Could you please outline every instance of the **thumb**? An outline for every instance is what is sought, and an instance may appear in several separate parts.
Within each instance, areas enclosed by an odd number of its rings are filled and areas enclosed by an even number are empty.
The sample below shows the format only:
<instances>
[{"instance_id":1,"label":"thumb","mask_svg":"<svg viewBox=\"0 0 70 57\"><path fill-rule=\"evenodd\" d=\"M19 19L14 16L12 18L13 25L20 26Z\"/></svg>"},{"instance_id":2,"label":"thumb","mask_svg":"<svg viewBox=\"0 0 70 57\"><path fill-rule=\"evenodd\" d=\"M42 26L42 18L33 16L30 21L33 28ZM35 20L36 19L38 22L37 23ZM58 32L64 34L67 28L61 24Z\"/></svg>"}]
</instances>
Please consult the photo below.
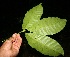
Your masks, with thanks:
<instances>
[{"instance_id":1,"label":"thumb","mask_svg":"<svg viewBox=\"0 0 70 57\"><path fill-rule=\"evenodd\" d=\"M1 47L2 48L6 50L7 50L11 49L12 43L10 40L6 40Z\"/></svg>"}]
</instances>

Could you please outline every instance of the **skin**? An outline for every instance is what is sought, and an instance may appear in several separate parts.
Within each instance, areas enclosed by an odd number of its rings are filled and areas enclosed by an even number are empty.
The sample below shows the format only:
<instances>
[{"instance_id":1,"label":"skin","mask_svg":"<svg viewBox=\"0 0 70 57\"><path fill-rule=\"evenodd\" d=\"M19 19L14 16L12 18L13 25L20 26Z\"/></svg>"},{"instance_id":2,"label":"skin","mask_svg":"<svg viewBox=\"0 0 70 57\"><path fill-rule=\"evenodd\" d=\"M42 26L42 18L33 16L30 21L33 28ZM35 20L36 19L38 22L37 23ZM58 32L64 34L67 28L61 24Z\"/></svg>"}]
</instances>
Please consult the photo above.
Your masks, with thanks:
<instances>
[{"instance_id":1,"label":"skin","mask_svg":"<svg viewBox=\"0 0 70 57\"><path fill-rule=\"evenodd\" d=\"M20 47L22 42L22 37L21 39L20 34L15 33L11 36L13 37L11 37L3 43L3 44L0 48L0 57L16 57L19 52Z\"/></svg>"}]
</instances>

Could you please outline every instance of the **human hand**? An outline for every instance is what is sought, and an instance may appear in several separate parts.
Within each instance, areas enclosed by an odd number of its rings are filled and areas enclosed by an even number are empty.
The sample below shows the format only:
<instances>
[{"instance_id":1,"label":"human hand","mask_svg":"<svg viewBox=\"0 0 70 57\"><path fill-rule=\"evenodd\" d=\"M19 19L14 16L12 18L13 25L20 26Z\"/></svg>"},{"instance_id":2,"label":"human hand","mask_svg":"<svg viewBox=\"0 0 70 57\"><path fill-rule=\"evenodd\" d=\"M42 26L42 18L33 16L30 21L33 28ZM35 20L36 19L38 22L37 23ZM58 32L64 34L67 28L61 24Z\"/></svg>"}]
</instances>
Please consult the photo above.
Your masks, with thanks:
<instances>
[{"instance_id":1,"label":"human hand","mask_svg":"<svg viewBox=\"0 0 70 57\"><path fill-rule=\"evenodd\" d=\"M19 52L20 47L22 42L22 37L21 39L20 34L15 33L11 36L13 37L11 37L3 43L3 44L0 48L0 57L15 57Z\"/></svg>"}]
</instances>

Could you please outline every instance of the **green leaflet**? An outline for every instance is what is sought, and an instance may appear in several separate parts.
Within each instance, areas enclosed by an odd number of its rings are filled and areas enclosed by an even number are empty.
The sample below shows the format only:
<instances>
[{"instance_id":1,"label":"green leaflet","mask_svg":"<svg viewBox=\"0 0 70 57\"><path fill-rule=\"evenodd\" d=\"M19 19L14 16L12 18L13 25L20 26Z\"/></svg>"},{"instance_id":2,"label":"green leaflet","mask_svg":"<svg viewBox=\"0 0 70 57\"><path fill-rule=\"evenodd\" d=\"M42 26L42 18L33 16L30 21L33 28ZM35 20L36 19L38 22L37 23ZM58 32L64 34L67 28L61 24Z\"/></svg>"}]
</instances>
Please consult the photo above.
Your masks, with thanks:
<instances>
[{"instance_id":1,"label":"green leaflet","mask_svg":"<svg viewBox=\"0 0 70 57\"><path fill-rule=\"evenodd\" d=\"M57 56L61 54L64 55L64 53L63 49L59 43L53 39L47 36L39 35L38 35L34 33L26 33L25 35L28 42L31 47L36 49L38 51L45 55L53 56Z\"/></svg>"},{"instance_id":2,"label":"green leaflet","mask_svg":"<svg viewBox=\"0 0 70 57\"><path fill-rule=\"evenodd\" d=\"M61 54L64 55L64 53L63 49L59 43L55 40L45 35L51 35L55 34L59 32L65 27L66 23L67 20L65 19L61 19L57 17L52 17L44 18L41 20L40 21L41 16L43 13L43 8L41 4L38 5L29 10L25 15L22 26L23 31L22 32L26 31L24 30L26 29L31 32L34 32L32 33L25 33L26 38L28 42L31 47L36 49L38 51L45 55L53 56L57 56Z\"/></svg>"},{"instance_id":3,"label":"green leaflet","mask_svg":"<svg viewBox=\"0 0 70 57\"><path fill-rule=\"evenodd\" d=\"M51 35L55 34L59 32L65 27L66 23L66 19L61 19L57 17L47 17L49 18L44 18L41 20L40 20L32 25L31 28L27 29L30 31L37 34L44 35Z\"/></svg>"},{"instance_id":4,"label":"green leaflet","mask_svg":"<svg viewBox=\"0 0 70 57\"><path fill-rule=\"evenodd\" d=\"M25 15L23 22L25 24L22 24L23 31L24 29L28 29L32 27L31 26L36 22L38 22L38 21L41 17L41 16L43 13L43 9L40 3L38 6L34 7L28 11L27 12Z\"/></svg>"}]
</instances>

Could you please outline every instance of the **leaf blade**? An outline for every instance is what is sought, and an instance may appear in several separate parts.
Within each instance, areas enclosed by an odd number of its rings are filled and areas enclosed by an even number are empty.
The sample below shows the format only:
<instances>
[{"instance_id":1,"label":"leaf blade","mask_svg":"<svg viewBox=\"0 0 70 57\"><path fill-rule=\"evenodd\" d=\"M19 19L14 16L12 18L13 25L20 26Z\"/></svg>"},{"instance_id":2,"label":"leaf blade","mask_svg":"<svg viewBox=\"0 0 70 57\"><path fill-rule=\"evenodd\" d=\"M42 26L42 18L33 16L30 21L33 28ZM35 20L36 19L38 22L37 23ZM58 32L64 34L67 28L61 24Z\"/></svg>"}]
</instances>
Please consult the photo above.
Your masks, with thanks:
<instances>
[{"instance_id":1,"label":"leaf blade","mask_svg":"<svg viewBox=\"0 0 70 57\"><path fill-rule=\"evenodd\" d=\"M57 56L61 54L64 55L64 52L61 46L58 42L51 38L47 36L39 35L41 36L37 37L35 36L39 36L33 33L27 33L25 34L28 42L31 47L36 49L38 51L45 55L53 56Z\"/></svg>"},{"instance_id":2,"label":"leaf blade","mask_svg":"<svg viewBox=\"0 0 70 57\"><path fill-rule=\"evenodd\" d=\"M61 19L57 17L47 17L49 18L44 18L41 20L40 20L36 23L34 23L32 27L28 29L30 31L38 33L36 34L47 35L51 35L55 34L59 32L65 27L66 23L67 20L65 19Z\"/></svg>"},{"instance_id":3,"label":"leaf blade","mask_svg":"<svg viewBox=\"0 0 70 57\"><path fill-rule=\"evenodd\" d=\"M32 25L33 23L38 22L38 21L41 17L41 16L43 13L43 8L41 4L40 2L40 4L36 6L31 9L26 13L23 21L22 27L23 31L25 29L29 29Z\"/></svg>"}]
</instances>

